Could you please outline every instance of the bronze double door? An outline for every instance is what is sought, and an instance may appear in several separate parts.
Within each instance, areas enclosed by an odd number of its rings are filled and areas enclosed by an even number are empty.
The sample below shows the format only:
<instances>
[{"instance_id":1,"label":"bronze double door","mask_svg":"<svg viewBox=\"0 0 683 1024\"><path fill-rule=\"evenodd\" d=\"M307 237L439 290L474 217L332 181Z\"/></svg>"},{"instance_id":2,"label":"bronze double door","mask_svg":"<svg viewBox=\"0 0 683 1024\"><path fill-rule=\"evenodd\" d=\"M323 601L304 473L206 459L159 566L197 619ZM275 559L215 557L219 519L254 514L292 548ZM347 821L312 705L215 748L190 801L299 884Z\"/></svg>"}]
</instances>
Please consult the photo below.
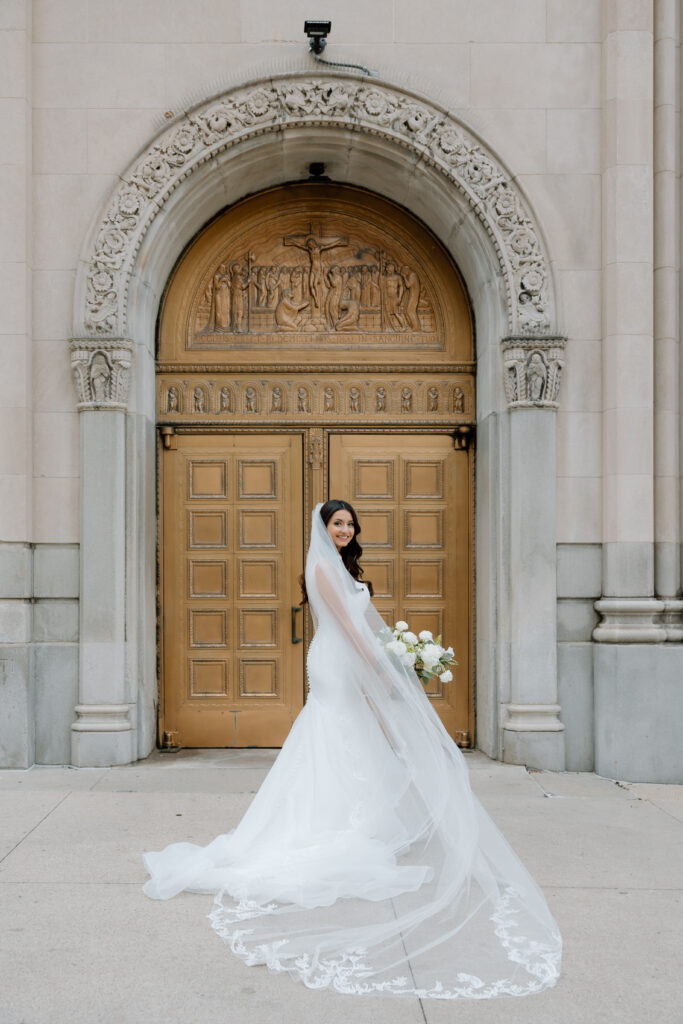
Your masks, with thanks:
<instances>
[{"instance_id":1,"label":"bronze double door","mask_svg":"<svg viewBox=\"0 0 683 1024\"><path fill-rule=\"evenodd\" d=\"M176 433L171 447L161 449L160 597L161 601L161 686L160 731L163 742L185 747L280 747L305 699L305 640L309 638L300 606L299 575L303 570L311 496L316 491L305 429L259 433ZM427 692L451 736L467 746L474 726L471 693L472 589L472 490L471 451L457 448L447 433L326 432L322 495L350 499L360 515L365 576L373 582L376 606L389 624L404 618L415 632L428 628L454 647L458 663L452 683L433 683Z\"/></svg>"}]
</instances>

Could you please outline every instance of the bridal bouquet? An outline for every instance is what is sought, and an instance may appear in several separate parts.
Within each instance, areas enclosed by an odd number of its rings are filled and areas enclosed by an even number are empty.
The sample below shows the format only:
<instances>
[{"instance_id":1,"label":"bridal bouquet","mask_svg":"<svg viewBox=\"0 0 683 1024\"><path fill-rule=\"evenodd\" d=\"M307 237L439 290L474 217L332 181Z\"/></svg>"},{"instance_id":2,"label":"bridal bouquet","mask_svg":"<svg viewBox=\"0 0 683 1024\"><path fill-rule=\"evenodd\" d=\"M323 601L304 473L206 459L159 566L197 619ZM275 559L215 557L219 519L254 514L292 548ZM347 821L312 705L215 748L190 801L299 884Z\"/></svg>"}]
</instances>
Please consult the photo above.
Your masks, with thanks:
<instances>
[{"instance_id":1,"label":"bridal bouquet","mask_svg":"<svg viewBox=\"0 0 683 1024\"><path fill-rule=\"evenodd\" d=\"M424 630L417 635L410 631L408 624L404 621L398 621L391 632L391 638L384 643L386 649L398 657L404 665L412 667L424 685L437 676L444 683L452 681L453 676L449 666L457 664L452 647L444 648L441 644L441 636L434 638L432 632Z\"/></svg>"}]
</instances>

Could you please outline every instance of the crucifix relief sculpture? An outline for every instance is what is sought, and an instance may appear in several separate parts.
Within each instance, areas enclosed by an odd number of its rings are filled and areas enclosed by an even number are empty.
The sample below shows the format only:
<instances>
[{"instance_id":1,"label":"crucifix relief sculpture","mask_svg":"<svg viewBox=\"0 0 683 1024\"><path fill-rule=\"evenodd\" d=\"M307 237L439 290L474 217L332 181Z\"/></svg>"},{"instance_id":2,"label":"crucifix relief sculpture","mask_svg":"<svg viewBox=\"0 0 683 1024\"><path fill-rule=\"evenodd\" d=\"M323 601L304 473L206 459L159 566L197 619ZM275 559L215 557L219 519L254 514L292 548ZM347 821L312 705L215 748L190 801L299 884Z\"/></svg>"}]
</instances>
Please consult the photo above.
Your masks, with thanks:
<instances>
[{"instance_id":1,"label":"crucifix relief sculpture","mask_svg":"<svg viewBox=\"0 0 683 1024\"><path fill-rule=\"evenodd\" d=\"M393 344L436 343L437 317L420 266L403 245L380 236L361 221L342 216L314 222L286 218L276 235L270 221L255 234L224 249L205 270L194 302L189 327L188 348L199 348L230 343L224 335L260 338L259 343L278 345L286 335L296 344L306 344L306 335L315 334L317 344L345 344L345 336L353 333ZM291 336L302 336L298 342Z\"/></svg>"}]
</instances>

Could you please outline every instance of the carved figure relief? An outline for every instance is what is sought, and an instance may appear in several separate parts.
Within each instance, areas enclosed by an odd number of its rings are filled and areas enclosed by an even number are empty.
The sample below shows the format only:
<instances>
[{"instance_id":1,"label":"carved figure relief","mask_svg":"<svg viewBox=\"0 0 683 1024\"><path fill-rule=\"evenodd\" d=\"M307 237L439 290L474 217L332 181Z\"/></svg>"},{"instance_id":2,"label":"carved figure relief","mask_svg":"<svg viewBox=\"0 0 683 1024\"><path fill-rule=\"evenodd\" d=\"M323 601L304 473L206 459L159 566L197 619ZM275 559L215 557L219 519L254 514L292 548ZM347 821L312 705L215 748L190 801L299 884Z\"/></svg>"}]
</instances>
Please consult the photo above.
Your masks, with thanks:
<instances>
[{"instance_id":1,"label":"carved figure relief","mask_svg":"<svg viewBox=\"0 0 683 1024\"><path fill-rule=\"evenodd\" d=\"M93 357L90 369L90 378L92 395L95 403L100 405L109 399L111 391L111 370L108 360L103 352L97 352Z\"/></svg>"},{"instance_id":2,"label":"carved figure relief","mask_svg":"<svg viewBox=\"0 0 683 1024\"><path fill-rule=\"evenodd\" d=\"M126 409L133 355L133 344L129 339L115 338L110 340L89 338L75 338L70 343L73 377L77 393L79 410L94 409Z\"/></svg>"},{"instance_id":3,"label":"carved figure relief","mask_svg":"<svg viewBox=\"0 0 683 1024\"><path fill-rule=\"evenodd\" d=\"M356 413L361 411L360 404L361 406L361 394L359 388L352 386L349 392L349 412Z\"/></svg>"},{"instance_id":4,"label":"carved figure relief","mask_svg":"<svg viewBox=\"0 0 683 1024\"><path fill-rule=\"evenodd\" d=\"M437 320L432 300L417 265L406 261L409 252L395 241L395 254L386 249L386 240L355 216L339 214L313 222L304 221L302 214L290 215L277 235L271 221L244 241L235 240L202 275L200 288L192 302L188 331L188 347L203 348L230 344L226 336L247 335L276 345L282 333L316 337L316 342L334 342L340 335L354 332L395 343L414 344L423 338L433 345L436 341ZM288 224L300 223L302 230L286 231Z\"/></svg>"},{"instance_id":5,"label":"carved figure relief","mask_svg":"<svg viewBox=\"0 0 683 1024\"><path fill-rule=\"evenodd\" d=\"M504 363L504 383L507 401L510 408L523 407L534 407L557 408L562 370L564 365L565 338L556 336L530 338L517 336L511 336L503 339L502 348Z\"/></svg>"},{"instance_id":6,"label":"carved figure relief","mask_svg":"<svg viewBox=\"0 0 683 1024\"><path fill-rule=\"evenodd\" d=\"M329 386L324 388L323 397L323 412L333 412L335 409L335 397L333 388Z\"/></svg>"},{"instance_id":7,"label":"carved figure relief","mask_svg":"<svg viewBox=\"0 0 683 1024\"><path fill-rule=\"evenodd\" d=\"M539 352L535 351L529 356L526 368L528 396L532 402L541 402L545 391L547 378L547 369L543 358Z\"/></svg>"},{"instance_id":8,"label":"carved figure relief","mask_svg":"<svg viewBox=\"0 0 683 1024\"><path fill-rule=\"evenodd\" d=\"M258 411L257 406L257 393L254 387L250 386L246 388L245 395L245 411L251 413L255 413Z\"/></svg>"},{"instance_id":9,"label":"carved figure relief","mask_svg":"<svg viewBox=\"0 0 683 1024\"><path fill-rule=\"evenodd\" d=\"M282 388L279 386L274 386L272 390L271 401L271 412L283 412L283 401Z\"/></svg>"},{"instance_id":10,"label":"carved figure relief","mask_svg":"<svg viewBox=\"0 0 683 1024\"><path fill-rule=\"evenodd\" d=\"M428 412L437 412L439 403L439 393L437 387L433 386L428 389Z\"/></svg>"},{"instance_id":11,"label":"carved figure relief","mask_svg":"<svg viewBox=\"0 0 683 1024\"><path fill-rule=\"evenodd\" d=\"M205 396L201 387L195 387L193 392L194 404L194 413L201 413L205 412Z\"/></svg>"},{"instance_id":12,"label":"carved figure relief","mask_svg":"<svg viewBox=\"0 0 683 1024\"><path fill-rule=\"evenodd\" d=\"M221 388L219 399L219 412L228 412L232 411L232 397L229 389L226 385Z\"/></svg>"},{"instance_id":13,"label":"carved figure relief","mask_svg":"<svg viewBox=\"0 0 683 1024\"><path fill-rule=\"evenodd\" d=\"M168 391L167 402L167 412L177 412L179 408L179 393L177 387L171 386Z\"/></svg>"},{"instance_id":14,"label":"carved figure relief","mask_svg":"<svg viewBox=\"0 0 683 1024\"><path fill-rule=\"evenodd\" d=\"M305 387L298 387L297 396L297 411L301 413L306 413L310 412L310 406L308 393Z\"/></svg>"},{"instance_id":15,"label":"carved figure relief","mask_svg":"<svg viewBox=\"0 0 683 1024\"><path fill-rule=\"evenodd\" d=\"M413 399L411 387L403 387L401 394L401 411L405 413L412 411L412 405Z\"/></svg>"},{"instance_id":16,"label":"carved figure relief","mask_svg":"<svg viewBox=\"0 0 683 1024\"><path fill-rule=\"evenodd\" d=\"M464 403L465 399L463 389L456 385L453 392L453 411L457 413L464 413Z\"/></svg>"},{"instance_id":17,"label":"carved figure relief","mask_svg":"<svg viewBox=\"0 0 683 1024\"><path fill-rule=\"evenodd\" d=\"M382 386L376 389L375 398L376 412L382 412L386 411L386 388Z\"/></svg>"}]
</instances>

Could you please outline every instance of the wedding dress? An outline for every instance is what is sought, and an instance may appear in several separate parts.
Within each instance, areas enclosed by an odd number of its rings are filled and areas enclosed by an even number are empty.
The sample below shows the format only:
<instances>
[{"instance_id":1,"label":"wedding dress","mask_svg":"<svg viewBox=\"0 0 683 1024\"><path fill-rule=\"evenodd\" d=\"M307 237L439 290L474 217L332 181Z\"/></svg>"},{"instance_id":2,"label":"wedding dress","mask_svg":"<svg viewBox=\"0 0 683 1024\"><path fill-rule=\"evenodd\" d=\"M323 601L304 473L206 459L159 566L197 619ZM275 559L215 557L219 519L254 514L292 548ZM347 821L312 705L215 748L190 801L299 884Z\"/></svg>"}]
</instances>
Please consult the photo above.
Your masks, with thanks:
<instances>
[{"instance_id":1,"label":"wedding dress","mask_svg":"<svg viewBox=\"0 0 683 1024\"><path fill-rule=\"evenodd\" d=\"M288 973L314 989L329 986L342 993L407 995L448 999L524 995L554 985L560 971L561 937L540 890L471 792L465 759L440 722L416 675L383 647L391 632L370 603L367 587L351 578L315 507L305 580L316 631L308 656L309 691L306 702L269 773L238 826L203 848L182 842L143 856L151 878L143 888L150 898L167 899L183 890L216 894L211 924L245 963Z\"/></svg>"}]
</instances>

